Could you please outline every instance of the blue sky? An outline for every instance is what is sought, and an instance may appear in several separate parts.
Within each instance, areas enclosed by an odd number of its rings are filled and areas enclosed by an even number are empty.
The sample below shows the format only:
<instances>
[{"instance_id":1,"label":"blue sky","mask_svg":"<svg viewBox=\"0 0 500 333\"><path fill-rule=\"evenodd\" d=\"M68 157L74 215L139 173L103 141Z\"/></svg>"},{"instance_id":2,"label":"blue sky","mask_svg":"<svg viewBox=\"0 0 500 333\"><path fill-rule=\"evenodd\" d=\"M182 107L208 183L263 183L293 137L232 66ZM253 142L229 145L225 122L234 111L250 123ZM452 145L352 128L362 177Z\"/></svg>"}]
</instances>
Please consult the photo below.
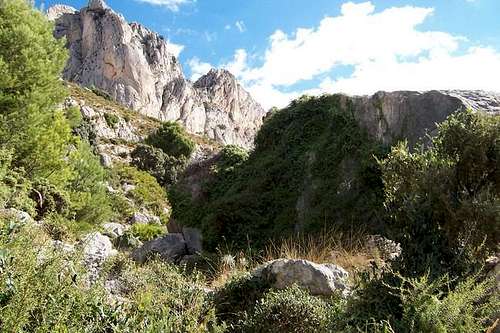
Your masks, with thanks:
<instances>
[{"instance_id":1,"label":"blue sky","mask_svg":"<svg viewBox=\"0 0 500 333\"><path fill-rule=\"evenodd\" d=\"M121 14L130 22L136 21L163 35L174 44L183 47L179 55L187 77L194 79L212 67L225 67L232 71L247 89L266 107L274 105L282 106L303 93L343 92L351 94L369 94L378 90L477 89L500 91L500 0L374 0L370 1L298 0L107 0L108 5ZM45 0L45 8L60 2L80 9L86 5L86 0Z\"/></svg>"}]
</instances>

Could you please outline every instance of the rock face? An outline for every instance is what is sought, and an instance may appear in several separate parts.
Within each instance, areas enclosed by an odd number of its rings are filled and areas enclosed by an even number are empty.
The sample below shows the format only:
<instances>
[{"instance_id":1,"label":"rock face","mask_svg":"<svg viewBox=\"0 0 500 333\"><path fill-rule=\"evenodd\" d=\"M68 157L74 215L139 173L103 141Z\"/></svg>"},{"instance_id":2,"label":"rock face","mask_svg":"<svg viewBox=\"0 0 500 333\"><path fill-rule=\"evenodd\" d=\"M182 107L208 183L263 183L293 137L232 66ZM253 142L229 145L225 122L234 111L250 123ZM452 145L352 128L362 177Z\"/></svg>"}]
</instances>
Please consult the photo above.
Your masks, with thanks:
<instances>
[{"instance_id":1,"label":"rock face","mask_svg":"<svg viewBox=\"0 0 500 333\"><path fill-rule=\"evenodd\" d=\"M89 275L89 280L92 284L98 277L104 263L108 258L112 256L117 254L117 252L113 247L111 240L107 237L97 232L93 232L85 237L81 242L83 248L84 262L86 268Z\"/></svg>"},{"instance_id":2,"label":"rock face","mask_svg":"<svg viewBox=\"0 0 500 333\"><path fill-rule=\"evenodd\" d=\"M131 257L137 262L142 263L146 262L150 258L157 255L163 260L167 262L174 263L178 262L183 256L187 254L187 248L186 243L182 234L168 234L164 236L147 242L141 247L134 250Z\"/></svg>"},{"instance_id":3,"label":"rock face","mask_svg":"<svg viewBox=\"0 0 500 333\"><path fill-rule=\"evenodd\" d=\"M401 139L407 139L411 147L427 133L432 134L436 128L436 124L445 120L450 114L462 109L470 108L496 114L500 114L500 95L481 91L433 91L425 92L403 91L395 92L379 92L371 96L365 96L343 97L345 106L350 105L354 115L359 122L370 134L385 144L392 144Z\"/></svg>"},{"instance_id":4,"label":"rock face","mask_svg":"<svg viewBox=\"0 0 500 333\"><path fill-rule=\"evenodd\" d=\"M139 112L163 121L172 120L181 122L190 133L203 134L224 144L236 144L246 147L251 147L257 129L260 127L265 112L236 81L233 75L224 70L212 71L193 84L185 78L179 60L169 51L170 45L161 36L136 23L128 24L122 16L114 12L101 0L91 0L88 6L78 11L67 7L59 6L49 9L48 16L55 21L55 38L66 37L70 58L63 74L65 79L87 87L94 86L108 93L116 101Z\"/></svg>"},{"instance_id":5,"label":"rock face","mask_svg":"<svg viewBox=\"0 0 500 333\"><path fill-rule=\"evenodd\" d=\"M258 268L251 274L255 277L263 279L271 282L273 287L279 289L283 289L296 284L300 287L306 289L313 295L330 296L337 292L346 295L350 292L347 283L348 273L341 267L331 264L318 264L304 260L277 259L273 261L269 262Z\"/></svg>"}]
</instances>

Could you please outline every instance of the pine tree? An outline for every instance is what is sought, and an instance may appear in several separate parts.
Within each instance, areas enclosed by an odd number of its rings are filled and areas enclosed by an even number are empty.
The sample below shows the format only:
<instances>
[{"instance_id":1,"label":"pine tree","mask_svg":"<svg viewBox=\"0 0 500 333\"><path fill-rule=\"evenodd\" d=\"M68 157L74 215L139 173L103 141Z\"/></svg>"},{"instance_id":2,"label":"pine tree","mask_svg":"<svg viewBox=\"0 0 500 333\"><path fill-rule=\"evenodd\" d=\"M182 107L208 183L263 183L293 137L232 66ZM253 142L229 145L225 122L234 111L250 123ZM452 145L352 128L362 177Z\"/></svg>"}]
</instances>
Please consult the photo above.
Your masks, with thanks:
<instances>
[{"instance_id":1,"label":"pine tree","mask_svg":"<svg viewBox=\"0 0 500 333\"><path fill-rule=\"evenodd\" d=\"M57 106L63 101L66 93L60 75L67 59L67 54L62 41L58 41L52 36L53 25L25 0L0 0L0 145L15 150L13 164L18 167L23 167L30 178L38 177L52 179L56 183L63 183L70 177L71 172L65 168L65 158L68 153L68 142L71 138L71 130L62 112L57 110Z\"/></svg>"}]
</instances>

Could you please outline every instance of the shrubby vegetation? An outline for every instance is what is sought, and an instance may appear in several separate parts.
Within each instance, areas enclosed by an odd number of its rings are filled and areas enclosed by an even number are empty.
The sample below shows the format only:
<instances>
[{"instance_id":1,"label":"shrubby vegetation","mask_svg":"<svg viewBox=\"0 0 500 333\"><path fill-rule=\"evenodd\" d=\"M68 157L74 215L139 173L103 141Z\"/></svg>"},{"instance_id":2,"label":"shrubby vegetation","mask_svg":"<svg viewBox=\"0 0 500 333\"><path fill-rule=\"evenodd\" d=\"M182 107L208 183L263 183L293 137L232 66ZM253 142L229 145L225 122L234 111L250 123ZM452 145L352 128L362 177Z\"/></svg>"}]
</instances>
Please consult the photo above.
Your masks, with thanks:
<instances>
[{"instance_id":1,"label":"shrubby vegetation","mask_svg":"<svg viewBox=\"0 0 500 333\"><path fill-rule=\"evenodd\" d=\"M95 139L74 109L59 110L66 91L59 77L66 59L63 43L53 39L51 24L24 0L0 0L0 208L19 208L43 223L24 225L4 211L0 215L0 331L11 332L323 332L483 332L500 307L493 278L487 279L481 267L487 254L496 250L499 239L499 157L500 117L470 112L457 113L439 126L438 133L428 146L411 150L402 142L389 152L367 136L354 119L348 104L342 103L339 96L302 97L283 110L273 110L256 139L256 149L249 154L236 146L224 147L215 162L211 180L202 191L208 196L197 203L173 185L194 148L194 143L177 123L166 123L133 152L134 166L117 165L108 172L101 167L89 144ZM404 255L381 270L373 263L373 270L354 276L354 293L347 299L314 297L295 286L282 290L273 290L269 284L242 272L210 292L203 289L209 284L200 273L188 274L183 270L158 261L139 266L120 255L108 262L99 280L89 285L78 245L75 252L55 250L53 240L69 240L83 232L98 229L99 224L115 218L128 218L135 210L131 201L167 220L166 190L157 183L168 185L178 221L203 228L209 248L225 242L255 251L266 245L262 239L281 238L300 231L312 234L325 230L381 232L402 243ZM165 226L137 223L122 238L149 240L165 232ZM107 278L119 281L123 303L103 287ZM105 182L120 190L108 194ZM127 198L118 193L128 183ZM324 246L330 253L337 248ZM238 268L253 268L248 263ZM84 134L84 140L74 134Z\"/></svg>"},{"instance_id":2,"label":"shrubby vegetation","mask_svg":"<svg viewBox=\"0 0 500 333\"><path fill-rule=\"evenodd\" d=\"M168 222L168 204L166 191L158 183L155 178L146 172L139 170L132 166L124 165L115 165L112 171L112 184L119 188L124 184L132 185L133 187L126 195L131 197L139 206L145 208L160 217L163 223Z\"/></svg>"},{"instance_id":3,"label":"shrubby vegetation","mask_svg":"<svg viewBox=\"0 0 500 333\"><path fill-rule=\"evenodd\" d=\"M166 122L145 140L147 144L160 149L166 154L173 157L178 158L182 157L189 158L195 148L195 144L187 134L184 128L178 122Z\"/></svg>"},{"instance_id":4,"label":"shrubby vegetation","mask_svg":"<svg viewBox=\"0 0 500 333\"><path fill-rule=\"evenodd\" d=\"M190 197L173 190L171 195L175 218L182 223L201 227L204 231L209 246L215 247L223 240L246 248L249 240L252 246L262 247L267 239L289 235L295 231L312 232L335 227L347 230L359 228L377 230L383 223L383 186L374 156L383 157L386 151L371 139L358 125L349 109L342 106L340 96L333 95L307 99L293 103L288 107L269 116L256 137L256 147L248 158L228 148L227 153L237 158L219 162L217 168L225 171L205 186L207 197L201 202L190 202Z\"/></svg>"},{"instance_id":5,"label":"shrubby vegetation","mask_svg":"<svg viewBox=\"0 0 500 333\"><path fill-rule=\"evenodd\" d=\"M149 145L139 144L131 154L132 160L132 164L139 169L147 172L153 176L161 185L166 186L174 184L178 179L179 175L184 169L187 163L187 159L183 156L178 158L168 155L158 148Z\"/></svg>"},{"instance_id":6,"label":"shrubby vegetation","mask_svg":"<svg viewBox=\"0 0 500 333\"><path fill-rule=\"evenodd\" d=\"M439 126L437 136L433 138L429 150L419 146L411 153L404 142L394 147L386 160L381 162L386 196L386 204L390 217L390 231L392 238L401 243L404 249L401 269L407 274L419 276L430 270L433 274L440 275L447 272L458 275L473 271L483 265L484 252L494 251L500 238L500 221L498 207L500 207L500 118L496 116L488 116L468 111L454 114Z\"/></svg>"}]
</instances>

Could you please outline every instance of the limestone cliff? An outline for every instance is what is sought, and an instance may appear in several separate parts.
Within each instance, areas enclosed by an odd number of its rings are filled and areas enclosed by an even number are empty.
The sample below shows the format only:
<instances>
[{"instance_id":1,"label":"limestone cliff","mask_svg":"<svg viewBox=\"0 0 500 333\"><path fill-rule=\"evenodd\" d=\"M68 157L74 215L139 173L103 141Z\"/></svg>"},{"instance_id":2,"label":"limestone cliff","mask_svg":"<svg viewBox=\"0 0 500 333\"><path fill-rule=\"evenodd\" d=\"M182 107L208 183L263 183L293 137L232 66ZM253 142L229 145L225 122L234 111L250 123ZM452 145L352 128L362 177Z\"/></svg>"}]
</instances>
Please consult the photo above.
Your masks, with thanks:
<instances>
[{"instance_id":1,"label":"limestone cliff","mask_svg":"<svg viewBox=\"0 0 500 333\"><path fill-rule=\"evenodd\" d=\"M252 146L254 136L261 123L265 112L236 81L235 77L225 71L212 71L193 85L185 78L179 61L169 50L168 42L161 36L136 23L128 24L122 16L111 9L101 0L90 0L88 6L78 11L70 7L57 5L51 8L46 15L55 22L54 35L58 38L66 37L70 56L63 74L65 79L88 87L96 87L110 94L112 98L121 104L143 114L163 121L172 120L181 122L189 132L206 136L224 144L236 144L248 148Z\"/></svg>"}]
</instances>

